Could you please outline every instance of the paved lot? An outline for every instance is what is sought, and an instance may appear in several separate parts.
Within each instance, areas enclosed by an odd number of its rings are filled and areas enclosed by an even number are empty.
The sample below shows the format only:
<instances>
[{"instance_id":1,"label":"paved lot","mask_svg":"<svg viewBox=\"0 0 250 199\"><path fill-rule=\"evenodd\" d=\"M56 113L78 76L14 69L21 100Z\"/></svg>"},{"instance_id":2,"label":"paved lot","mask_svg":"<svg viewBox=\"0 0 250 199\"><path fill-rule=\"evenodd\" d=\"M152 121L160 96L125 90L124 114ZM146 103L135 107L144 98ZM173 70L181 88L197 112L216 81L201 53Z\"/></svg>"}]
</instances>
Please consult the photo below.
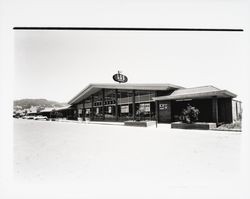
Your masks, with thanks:
<instances>
[{"instance_id":1,"label":"paved lot","mask_svg":"<svg viewBox=\"0 0 250 199\"><path fill-rule=\"evenodd\" d=\"M159 125L158 128L152 127L145 128L110 125L90 124L62 122L38 121L18 119L14 119L14 166L15 178L22 181L31 182L36 181L40 182L55 181L79 182L88 184L100 182L126 182L138 184L142 182L154 185L160 187L165 186L178 186L182 189L189 185L194 184L204 185L211 182L213 185L232 182L235 183L240 173L240 158L241 134L237 133L191 130L178 130L170 129L170 125Z\"/></svg>"}]
</instances>

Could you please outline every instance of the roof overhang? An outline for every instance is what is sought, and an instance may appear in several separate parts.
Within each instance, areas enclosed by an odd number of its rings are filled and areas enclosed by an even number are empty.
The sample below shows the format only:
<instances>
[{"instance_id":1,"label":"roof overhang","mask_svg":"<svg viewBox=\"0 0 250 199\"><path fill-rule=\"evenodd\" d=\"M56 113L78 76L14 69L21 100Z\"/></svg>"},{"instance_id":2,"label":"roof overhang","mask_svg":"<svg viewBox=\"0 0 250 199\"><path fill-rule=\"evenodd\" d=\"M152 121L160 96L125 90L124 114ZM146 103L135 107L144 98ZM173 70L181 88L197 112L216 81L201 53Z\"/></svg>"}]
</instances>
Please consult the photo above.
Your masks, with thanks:
<instances>
[{"instance_id":1,"label":"roof overhang","mask_svg":"<svg viewBox=\"0 0 250 199\"><path fill-rule=\"evenodd\" d=\"M67 106L54 108L47 108L43 110L39 111L42 113L48 113L54 111L52 110L56 111L60 111L72 109L71 106L71 105Z\"/></svg>"},{"instance_id":2,"label":"roof overhang","mask_svg":"<svg viewBox=\"0 0 250 199\"><path fill-rule=\"evenodd\" d=\"M184 87L174 85L172 84L129 84L125 83L127 84L90 84L86 87L68 102L68 104L72 105L73 104L78 103L87 98L93 94L101 90L102 89L111 89L130 90L162 90L160 91L168 90L173 90L181 88L183 88Z\"/></svg>"},{"instance_id":3,"label":"roof overhang","mask_svg":"<svg viewBox=\"0 0 250 199\"><path fill-rule=\"evenodd\" d=\"M172 95L158 97L154 97L153 99L158 101L165 100L172 100L189 99L194 99L211 98L215 97L220 98L233 98L237 96L237 95L226 90L220 90L216 91L206 92L192 93L188 94Z\"/></svg>"},{"instance_id":4,"label":"roof overhang","mask_svg":"<svg viewBox=\"0 0 250 199\"><path fill-rule=\"evenodd\" d=\"M57 111L61 111L73 109L72 108L70 104L69 106L61 107L54 109Z\"/></svg>"}]
</instances>

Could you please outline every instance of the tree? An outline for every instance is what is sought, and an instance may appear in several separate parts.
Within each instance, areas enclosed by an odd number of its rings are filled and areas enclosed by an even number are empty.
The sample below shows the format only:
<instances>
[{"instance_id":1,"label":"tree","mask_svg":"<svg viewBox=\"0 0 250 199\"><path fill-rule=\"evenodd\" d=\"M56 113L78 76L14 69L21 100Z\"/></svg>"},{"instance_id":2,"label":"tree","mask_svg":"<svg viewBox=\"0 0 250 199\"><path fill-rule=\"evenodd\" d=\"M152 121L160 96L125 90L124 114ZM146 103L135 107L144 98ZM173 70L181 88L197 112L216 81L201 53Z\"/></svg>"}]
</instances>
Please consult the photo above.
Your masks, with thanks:
<instances>
[{"instance_id":1,"label":"tree","mask_svg":"<svg viewBox=\"0 0 250 199\"><path fill-rule=\"evenodd\" d=\"M44 109L44 108L39 106L37 109L37 113L40 113L42 109L43 111Z\"/></svg>"}]
</instances>

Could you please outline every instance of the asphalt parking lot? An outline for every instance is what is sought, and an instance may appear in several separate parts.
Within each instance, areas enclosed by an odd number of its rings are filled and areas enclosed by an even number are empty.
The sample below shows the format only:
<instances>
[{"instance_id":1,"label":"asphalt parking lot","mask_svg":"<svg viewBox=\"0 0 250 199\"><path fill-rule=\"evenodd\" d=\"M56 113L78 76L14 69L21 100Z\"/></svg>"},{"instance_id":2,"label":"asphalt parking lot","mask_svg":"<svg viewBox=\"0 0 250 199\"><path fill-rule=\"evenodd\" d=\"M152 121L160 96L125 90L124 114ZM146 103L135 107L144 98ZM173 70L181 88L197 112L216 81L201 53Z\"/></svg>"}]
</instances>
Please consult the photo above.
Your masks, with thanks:
<instances>
[{"instance_id":1,"label":"asphalt parking lot","mask_svg":"<svg viewBox=\"0 0 250 199\"><path fill-rule=\"evenodd\" d=\"M215 186L227 183L236 183L240 175L241 149L241 134L213 131L186 130L170 129L169 125L159 125L158 128L152 127L145 128L116 125L87 124L83 123L40 121L18 119L14 119L14 175L16 180L23 182L79 182L83 183L87 186L103 182L101 187L109 182L114 186L122 182L128 182L127 186L136 186L140 183L150 187L154 186L161 187L178 187L178 189L182 189L192 184L201 186L209 183Z\"/></svg>"}]
</instances>

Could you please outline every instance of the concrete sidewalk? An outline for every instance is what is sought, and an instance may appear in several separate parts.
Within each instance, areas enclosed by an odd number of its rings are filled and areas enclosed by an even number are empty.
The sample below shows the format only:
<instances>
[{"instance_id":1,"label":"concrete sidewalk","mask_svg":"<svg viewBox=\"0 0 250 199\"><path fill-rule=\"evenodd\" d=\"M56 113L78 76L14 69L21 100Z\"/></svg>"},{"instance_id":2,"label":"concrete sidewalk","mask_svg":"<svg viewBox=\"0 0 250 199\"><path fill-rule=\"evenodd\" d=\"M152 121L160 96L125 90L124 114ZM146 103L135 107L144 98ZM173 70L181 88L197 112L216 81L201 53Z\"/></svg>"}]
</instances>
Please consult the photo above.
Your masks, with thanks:
<instances>
[{"instance_id":1,"label":"concrete sidewalk","mask_svg":"<svg viewBox=\"0 0 250 199\"><path fill-rule=\"evenodd\" d=\"M117 125L124 126L124 122L117 122L101 121L86 121L70 120L58 120L58 122L68 122L72 123L87 124L94 124L109 125Z\"/></svg>"},{"instance_id":2,"label":"concrete sidewalk","mask_svg":"<svg viewBox=\"0 0 250 199\"><path fill-rule=\"evenodd\" d=\"M85 121L71 120L60 119L55 121L56 122L66 122L70 123L87 124L91 124L106 125L123 126L125 126L124 122L120 122L102 121ZM242 130L240 129L223 129L216 128L208 130L203 130L201 131L218 132L226 132L232 134L241 134L242 132ZM158 122L157 127L155 126L157 125L147 126L150 127L170 129L171 129L172 133L173 132L176 130L178 131L178 129L176 129L171 128L171 124L160 123L160 125ZM196 131L198 130L190 129L181 129L179 130L190 131ZM132 126L126 126L127 127L134 127Z\"/></svg>"}]
</instances>

